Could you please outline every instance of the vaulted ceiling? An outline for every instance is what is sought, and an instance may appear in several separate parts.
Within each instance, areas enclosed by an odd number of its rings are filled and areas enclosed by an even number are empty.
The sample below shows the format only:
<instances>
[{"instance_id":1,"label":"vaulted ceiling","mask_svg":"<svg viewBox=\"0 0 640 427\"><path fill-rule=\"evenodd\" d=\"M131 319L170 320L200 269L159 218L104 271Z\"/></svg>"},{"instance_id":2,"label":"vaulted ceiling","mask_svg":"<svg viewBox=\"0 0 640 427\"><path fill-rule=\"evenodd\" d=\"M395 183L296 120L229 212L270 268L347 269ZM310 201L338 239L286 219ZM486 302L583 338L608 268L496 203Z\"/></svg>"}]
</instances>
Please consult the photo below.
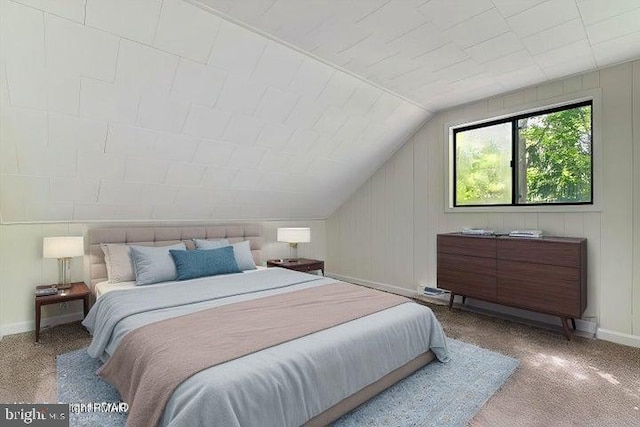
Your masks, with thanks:
<instances>
[{"instance_id":1,"label":"vaulted ceiling","mask_svg":"<svg viewBox=\"0 0 640 427\"><path fill-rule=\"evenodd\" d=\"M504 92L635 58L640 57L640 2L636 0L313 0L309 1L287 0L187 0L206 7L222 16L230 17L310 53L407 98L433 111Z\"/></svg>"},{"instance_id":2,"label":"vaulted ceiling","mask_svg":"<svg viewBox=\"0 0 640 427\"><path fill-rule=\"evenodd\" d=\"M3 222L51 221L312 218L327 217L435 111L449 106L640 56L640 4L635 0L547 0L388 1L376 0L108 0L0 0L2 34L0 77L0 214Z\"/></svg>"}]
</instances>

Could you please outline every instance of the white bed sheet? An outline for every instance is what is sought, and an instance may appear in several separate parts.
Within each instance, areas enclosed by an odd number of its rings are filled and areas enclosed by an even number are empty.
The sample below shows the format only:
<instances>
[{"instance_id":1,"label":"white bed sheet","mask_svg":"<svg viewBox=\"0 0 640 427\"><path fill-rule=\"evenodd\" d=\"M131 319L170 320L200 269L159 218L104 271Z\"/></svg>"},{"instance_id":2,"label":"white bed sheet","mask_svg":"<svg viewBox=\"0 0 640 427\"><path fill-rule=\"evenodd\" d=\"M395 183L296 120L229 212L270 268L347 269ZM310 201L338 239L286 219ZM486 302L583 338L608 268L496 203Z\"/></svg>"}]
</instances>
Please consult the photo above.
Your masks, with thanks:
<instances>
[{"instance_id":1,"label":"white bed sheet","mask_svg":"<svg viewBox=\"0 0 640 427\"><path fill-rule=\"evenodd\" d=\"M107 281L97 283L94 287L94 293L96 300L102 296L106 293L114 290L118 290L135 289L136 285L135 281L131 281L111 283ZM250 273L255 272L261 270L268 269L264 266L256 266L256 270L246 270L242 273ZM144 285L147 286L157 286L155 285ZM160 283L156 285L164 284L165 283Z\"/></svg>"}]
</instances>

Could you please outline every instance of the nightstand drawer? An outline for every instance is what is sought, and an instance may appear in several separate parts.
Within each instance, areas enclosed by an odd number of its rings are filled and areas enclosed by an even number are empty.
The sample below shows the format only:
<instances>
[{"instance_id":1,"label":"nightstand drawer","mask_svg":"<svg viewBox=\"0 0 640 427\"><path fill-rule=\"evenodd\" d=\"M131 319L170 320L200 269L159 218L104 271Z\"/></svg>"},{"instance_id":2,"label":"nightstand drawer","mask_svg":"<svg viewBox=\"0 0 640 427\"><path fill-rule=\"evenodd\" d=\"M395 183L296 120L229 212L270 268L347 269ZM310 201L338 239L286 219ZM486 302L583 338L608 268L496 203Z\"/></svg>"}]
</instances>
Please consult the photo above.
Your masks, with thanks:
<instances>
[{"instance_id":1,"label":"nightstand drawer","mask_svg":"<svg viewBox=\"0 0 640 427\"><path fill-rule=\"evenodd\" d=\"M296 260L280 259L267 260L267 267L279 267L301 272L308 272L320 270L324 276L324 261L320 260L309 259L301 258Z\"/></svg>"}]
</instances>

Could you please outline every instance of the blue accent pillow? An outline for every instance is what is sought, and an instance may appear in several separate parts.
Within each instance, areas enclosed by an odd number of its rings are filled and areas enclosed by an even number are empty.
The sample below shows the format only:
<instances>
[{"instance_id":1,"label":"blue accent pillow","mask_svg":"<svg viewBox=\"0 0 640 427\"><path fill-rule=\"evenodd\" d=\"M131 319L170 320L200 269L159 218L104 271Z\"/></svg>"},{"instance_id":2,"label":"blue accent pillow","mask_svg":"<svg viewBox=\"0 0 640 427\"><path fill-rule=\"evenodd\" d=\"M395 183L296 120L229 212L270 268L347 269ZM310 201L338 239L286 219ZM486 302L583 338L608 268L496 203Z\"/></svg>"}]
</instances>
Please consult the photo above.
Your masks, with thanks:
<instances>
[{"instance_id":1,"label":"blue accent pillow","mask_svg":"<svg viewBox=\"0 0 640 427\"><path fill-rule=\"evenodd\" d=\"M184 243L181 243L173 245L156 247L150 246L141 246L131 245L130 249L136 280L136 285L144 285L168 281L176 280L176 272L175 265L172 258L169 253L169 250L182 250L186 251L186 247Z\"/></svg>"},{"instance_id":2,"label":"blue accent pillow","mask_svg":"<svg viewBox=\"0 0 640 427\"><path fill-rule=\"evenodd\" d=\"M177 274L177 280L185 280L208 276L241 272L235 260L233 249L230 245L222 248L215 249L188 251L170 250L170 253L175 263Z\"/></svg>"}]
</instances>

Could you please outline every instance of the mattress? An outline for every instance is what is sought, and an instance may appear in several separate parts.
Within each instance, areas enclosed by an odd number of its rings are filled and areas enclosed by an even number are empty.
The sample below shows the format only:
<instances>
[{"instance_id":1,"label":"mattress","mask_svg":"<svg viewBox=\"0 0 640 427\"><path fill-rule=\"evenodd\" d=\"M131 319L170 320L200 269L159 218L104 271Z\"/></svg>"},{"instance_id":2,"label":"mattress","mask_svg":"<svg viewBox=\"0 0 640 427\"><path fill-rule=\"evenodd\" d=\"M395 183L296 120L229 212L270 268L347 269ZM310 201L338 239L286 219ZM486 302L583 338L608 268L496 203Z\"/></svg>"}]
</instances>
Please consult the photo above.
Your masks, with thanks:
<instances>
[{"instance_id":1,"label":"mattress","mask_svg":"<svg viewBox=\"0 0 640 427\"><path fill-rule=\"evenodd\" d=\"M413 303L407 303L226 362L197 373L177 387L165 408L161 422L162 426L201 425L247 426L299 426L350 397L423 354L431 350L441 362L449 359L445 337L440 325L429 308ZM204 309L333 283L333 279L276 268L246 274L235 274L159 285L110 290L97 301L84 323L94 335L89 354L107 360L128 332L146 324Z\"/></svg>"}]
</instances>

